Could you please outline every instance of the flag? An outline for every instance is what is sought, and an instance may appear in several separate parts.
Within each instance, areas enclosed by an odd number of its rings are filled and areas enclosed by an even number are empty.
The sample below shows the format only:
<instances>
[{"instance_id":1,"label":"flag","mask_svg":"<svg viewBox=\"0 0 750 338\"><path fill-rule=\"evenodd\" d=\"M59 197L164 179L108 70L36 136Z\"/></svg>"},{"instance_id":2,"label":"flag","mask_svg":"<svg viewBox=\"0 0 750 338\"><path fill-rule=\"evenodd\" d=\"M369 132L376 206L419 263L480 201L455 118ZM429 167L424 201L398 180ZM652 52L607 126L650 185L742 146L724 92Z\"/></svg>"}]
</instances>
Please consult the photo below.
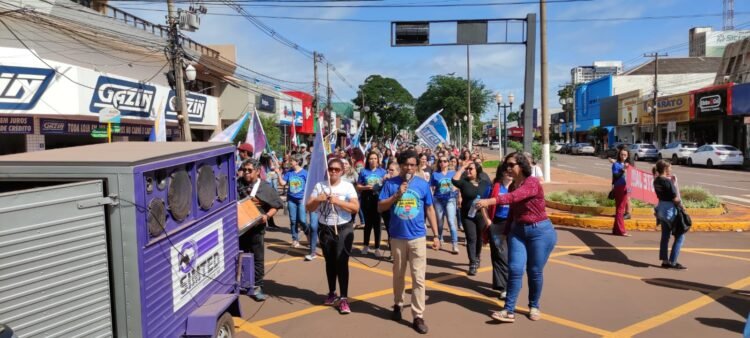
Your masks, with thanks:
<instances>
[{"instance_id":1,"label":"flag","mask_svg":"<svg viewBox=\"0 0 750 338\"><path fill-rule=\"evenodd\" d=\"M371 147L371 142L373 137L371 136L367 143L363 152L364 153L366 154L368 150L369 151Z\"/></svg>"},{"instance_id":2,"label":"flag","mask_svg":"<svg viewBox=\"0 0 750 338\"><path fill-rule=\"evenodd\" d=\"M330 140L330 152L334 152L337 145L337 133L335 130L331 133Z\"/></svg>"},{"instance_id":3,"label":"flag","mask_svg":"<svg viewBox=\"0 0 750 338\"><path fill-rule=\"evenodd\" d=\"M316 184L326 180L327 164L327 157L322 127L316 133L312 151L311 152L311 159L308 168L308 174L306 183L304 188L303 203L304 204L304 199L311 194ZM320 123L321 126L324 124Z\"/></svg>"},{"instance_id":4,"label":"flag","mask_svg":"<svg viewBox=\"0 0 750 338\"><path fill-rule=\"evenodd\" d=\"M253 115L252 121L248 129L247 137L245 142L253 145L254 149L254 156L256 159L259 158L263 151L267 147L266 136L258 113L256 109Z\"/></svg>"},{"instance_id":5,"label":"flag","mask_svg":"<svg viewBox=\"0 0 750 338\"><path fill-rule=\"evenodd\" d=\"M351 146L352 147L356 147L360 146L360 139L364 130L365 123L364 121L360 121L360 126L358 129L357 133L352 137Z\"/></svg>"},{"instance_id":6,"label":"flag","mask_svg":"<svg viewBox=\"0 0 750 338\"><path fill-rule=\"evenodd\" d=\"M447 125L445 121L440 114L443 110L441 109L427 119L417 128L415 132L421 142L428 146L429 148L434 149L438 147L438 145L450 142L450 138Z\"/></svg>"},{"instance_id":7,"label":"flag","mask_svg":"<svg viewBox=\"0 0 750 338\"><path fill-rule=\"evenodd\" d=\"M163 109L154 112L156 115L154 121L154 126L151 131L149 138L149 142L166 142L166 132L165 113Z\"/></svg>"},{"instance_id":8,"label":"flag","mask_svg":"<svg viewBox=\"0 0 750 338\"><path fill-rule=\"evenodd\" d=\"M218 134L212 137L208 142L232 142L241 128L248 120L248 113L245 113L242 117Z\"/></svg>"},{"instance_id":9,"label":"flag","mask_svg":"<svg viewBox=\"0 0 750 338\"><path fill-rule=\"evenodd\" d=\"M293 122L293 124L290 126L291 132L291 142L292 148L297 148L299 145L299 143L297 139L296 127Z\"/></svg>"}]
</instances>

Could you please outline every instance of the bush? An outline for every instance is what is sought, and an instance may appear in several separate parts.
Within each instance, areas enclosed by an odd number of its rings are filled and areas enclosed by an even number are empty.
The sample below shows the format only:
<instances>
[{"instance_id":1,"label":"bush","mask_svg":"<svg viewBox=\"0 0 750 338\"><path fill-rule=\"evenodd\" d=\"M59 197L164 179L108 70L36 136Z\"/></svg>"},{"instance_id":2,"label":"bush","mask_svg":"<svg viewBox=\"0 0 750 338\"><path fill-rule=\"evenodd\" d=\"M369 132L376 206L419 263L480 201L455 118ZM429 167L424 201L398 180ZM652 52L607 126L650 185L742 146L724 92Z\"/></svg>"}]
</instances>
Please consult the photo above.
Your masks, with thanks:
<instances>
[{"instance_id":1,"label":"bush","mask_svg":"<svg viewBox=\"0 0 750 338\"><path fill-rule=\"evenodd\" d=\"M546 199L555 202L571 205L593 207L615 207L615 201L607 198L608 193L588 191L576 191L570 190L565 192L553 192L546 195ZM721 203L719 199L701 187L693 186L685 186L680 191L685 208L700 208L707 209L720 207ZM631 203L634 208L653 208L653 205L631 198Z\"/></svg>"},{"instance_id":2,"label":"bush","mask_svg":"<svg viewBox=\"0 0 750 338\"><path fill-rule=\"evenodd\" d=\"M681 197L686 208L716 208L721 206L721 201L715 196L701 187L697 186L685 186L680 189Z\"/></svg>"},{"instance_id":3,"label":"bush","mask_svg":"<svg viewBox=\"0 0 750 338\"><path fill-rule=\"evenodd\" d=\"M497 169L497 168L500 163L500 161L498 160L492 160L488 161L483 161L482 163L482 167L486 169Z\"/></svg>"},{"instance_id":4,"label":"bush","mask_svg":"<svg viewBox=\"0 0 750 338\"><path fill-rule=\"evenodd\" d=\"M542 158L542 144L537 141L532 141L532 156L535 162L540 162ZM523 152L523 145L521 142L513 141L508 140L509 153L514 151L517 152ZM550 152L550 160L556 159L552 153L552 146Z\"/></svg>"}]
</instances>

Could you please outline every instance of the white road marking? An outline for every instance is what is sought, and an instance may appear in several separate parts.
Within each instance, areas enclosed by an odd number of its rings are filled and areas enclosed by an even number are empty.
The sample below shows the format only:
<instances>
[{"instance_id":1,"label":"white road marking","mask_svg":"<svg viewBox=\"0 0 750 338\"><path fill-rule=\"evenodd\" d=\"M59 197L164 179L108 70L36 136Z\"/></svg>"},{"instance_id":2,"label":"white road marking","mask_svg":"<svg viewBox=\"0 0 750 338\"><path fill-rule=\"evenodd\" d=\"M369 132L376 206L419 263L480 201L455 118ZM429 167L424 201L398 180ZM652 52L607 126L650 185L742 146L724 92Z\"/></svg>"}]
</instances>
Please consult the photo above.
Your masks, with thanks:
<instances>
[{"instance_id":1,"label":"white road marking","mask_svg":"<svg viewBox=\"0 0 750 338\"><path fill-rule=\"evenodd\" d=\"M718 195L719 198L725 199L742 202L748 204L750 204L750 199L741 198L733 196L723 195ZM744 195L747 196L749 195Z\"/></svg>"},{"instance_id":2,"label":"white road marking","mask_svg":"<svg viewBox=\"0 0 750 338\"><path fill-rule=\"evenodd\" d=\"M578 167L576 167L564 164L558 164L558 166L563 167L575 169Z\"/></svg>"},{"instance_id":3,"label":"white road marking","mask_svg":"<svg viewBox=\"0 0 750 338\"><path fill-rule=\"evenodd\" d=\"M721 185L714 184L703 182L696 182L697 184L711 186L719 187L723 188L728 189L743 191L748 191L748 189L746 188L739 188Z\"/></svg>"},{"instance_id":4,"label":"white road marking","mask_svg":"<svg viewBox=\"0 0 750 338\"><path fill-rule=\"evenodd\" d=\"M600 163L594 163L595 166L606 167L610 167L611 165Z\"/></svg>"}]
</instances>

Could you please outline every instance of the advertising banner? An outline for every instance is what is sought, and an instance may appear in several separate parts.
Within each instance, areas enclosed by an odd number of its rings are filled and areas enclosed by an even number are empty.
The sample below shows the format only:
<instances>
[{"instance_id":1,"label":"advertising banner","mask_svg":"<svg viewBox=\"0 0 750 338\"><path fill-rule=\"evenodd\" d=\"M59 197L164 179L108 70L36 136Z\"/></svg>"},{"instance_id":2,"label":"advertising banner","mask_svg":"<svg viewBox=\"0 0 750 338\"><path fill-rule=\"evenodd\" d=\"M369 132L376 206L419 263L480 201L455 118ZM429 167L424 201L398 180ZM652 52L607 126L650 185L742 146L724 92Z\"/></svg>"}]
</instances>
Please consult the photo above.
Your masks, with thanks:
<instances>
[{"instance_id":1,"label":"advertising banner","mask_svg":"<svg viewBox=\"0 0 750 338\"><path fill-rule=\"evenodd\" d=\"M106 130L108 124L95 121L83 121L48 118L40 118L40 134L57 134L80 135L90 135L92 131L102 128ZM119 125L119 130L114 130L112 135L119 136L127 136L148 137L151 133L154 125L128 124L123 123ZM166 130L167 137L177 138L180 134L179 128L175 127L168 127Z\"/></svg>"},{"instance_id":2,"label":"advertising banner","mask_svg":"<svg viewBox=\"0 0 750 338\"><path fill-rule=\"evenodd\" d=\"M727 93L728 91L726 87L716 89L698 92L694 92L694 101L695 117L699 119L703 118L720 117L728 114L728 104L729 97Z\"/></svg>"},{"instance_id":3,"label":"advertising banner","mask_svg":"<svg viewBox=\"0 0 750 338\"><path fill-rule=\"evenodd\" d=\"M257 109L263 111L268 112L275 113L276 101L274 97L267 95L261 94L259 98L259 100L257 104Z\"/></svg>"},{"instance_id":4,"label":"advertising banner","mask_svg":"<svg viewBox=\"0 0 750 338\"><path fill-rule=\"evenodd\" d=\"M625 126L638 124L640 112L642 105L639 105L640 95L640 89L619 95L618 104L618 126Z\"/></svg>"},{"instance_id":5,"label":"advertising banner","mask_svg":"<svg viewBox=\"0 0 750 338\"><path fill-rule=\"evenodd\" d=\"M0 134L34 134L34 124L33 117L15 116L4 116L0 115Z\"/></svg>"},{"instance_id":6,"label":"advertising banner","mask_svg":"<svg viewBox=\"0 0 750 338\"><path fill-rule=\"evenodd\" d=\"M440 114L443 110L441 109L428 118L425 122L417 128L415 132L418 137L422 141L432 149L436 148L442 144L449 143L450 139L446 122Z\"/></svg>"},{"instance_id":7,"label":"advertising banner","mask_svg":"<svg viewBox=\"0 0 750 338\"><path fill-rule=\"evenodd\" d=\"M733 42L739 41L749 36L750 36L750 30L727 30L723 31L714 31L705 33L705 49L706 57L722 57L726 46Z\"/></svg>"},{"instance_id":8,"label":"advertising banner","mask_svg":"<svg viewBox=\"0 0 750 338\"><path fill-rule=\"evenodd\" d=\"M739 116L744 115L750 115L750 83L744 83L742 84L737 84L732 87L732 109L731 114Z\"/></svg>"},{"instance_id":9,"label":"advertising banner","mask_svg":"<svg viewBox=\"0 0 750 338\"><path fill-rule=\"evenodd\" d=\"M626 180L630 193L630 197L654 205L658 204L658 199L653 188L654 175L650 172L644 171L628 165L627 172L627 176ZM675 177L672 177L673 181L678 191L680 190Z\"/></svg>"},{"instance_id":10,"label":"advertising banner","mask_svg":"<svg viewBox=\"0 0 750 338\"><path fill-rule=\"evenodd\" d=\"M688 122L690 119L690 94L681 94L677 95L674 95L657 98L657 124L663 124L671 122Z\"/></svg>"}]
</instances>

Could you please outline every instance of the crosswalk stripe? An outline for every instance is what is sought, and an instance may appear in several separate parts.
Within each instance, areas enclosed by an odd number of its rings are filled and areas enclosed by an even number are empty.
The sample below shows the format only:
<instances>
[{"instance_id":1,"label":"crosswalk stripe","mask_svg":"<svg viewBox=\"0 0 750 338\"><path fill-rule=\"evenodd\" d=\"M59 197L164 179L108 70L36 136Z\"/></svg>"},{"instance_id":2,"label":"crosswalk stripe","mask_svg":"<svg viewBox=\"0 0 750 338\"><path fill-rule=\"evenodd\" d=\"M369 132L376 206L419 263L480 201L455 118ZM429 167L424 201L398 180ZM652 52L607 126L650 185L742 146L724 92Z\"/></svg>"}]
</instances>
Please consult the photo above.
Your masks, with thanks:
<instances>
[{"instance_id":1,"label":"crosswalk stripe","mask_svg":"<svg viewBox=\"0 0 750 338\"><path fill-rule=\"evenodd\" d=\"M733 196L723 195L718 195L719 198L725 199L742 202L745 203L750 204L750 199L747 199ZM750 195L743 195L746 196L750 197Z\"/></svg>"}]
</instances>

